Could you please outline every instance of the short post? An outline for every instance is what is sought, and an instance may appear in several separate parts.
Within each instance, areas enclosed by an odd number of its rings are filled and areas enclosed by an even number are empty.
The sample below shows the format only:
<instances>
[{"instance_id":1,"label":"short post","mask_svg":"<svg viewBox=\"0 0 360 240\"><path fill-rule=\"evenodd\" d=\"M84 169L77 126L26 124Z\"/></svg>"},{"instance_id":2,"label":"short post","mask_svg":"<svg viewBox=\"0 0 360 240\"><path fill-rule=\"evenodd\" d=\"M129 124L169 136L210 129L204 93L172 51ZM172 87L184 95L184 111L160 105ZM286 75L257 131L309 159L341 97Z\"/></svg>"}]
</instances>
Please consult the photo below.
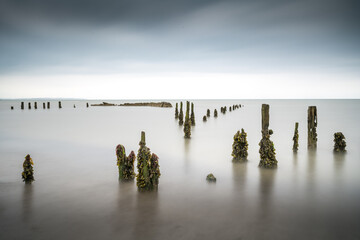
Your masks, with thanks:
<instances>
[{"instance_id":1,"label":"short post","mask_svg":"<svg viewBox=\"0 0 360 240\"><path fill-rule=\"evenodd\" d=\"M28 109L31 109L31 103L29 101L28 105Z\"/></svg>"},{"instance_id":2,"label":"short post","mask_svg":"<svg viewBox=\"0 0 360 240\"><path fill-rule=\"evenodd\" d=\"M317 145L317 135L316 131L317 123L317 110L316 106L309 106L308 109L308 149L316 149Z\"/></svg>"},{"instance_id":3,"label":"short post","mask_svg":"<svg viewBox=\"0 0 360 240\"><path fill-rule=\"evenodd\" d=\"M50 109L50 102L47 102L47 109Z\"/></svg>"},{"instance_id":4,"label":"short post","mask_svg":"<svg viewBox=\"0 0 360 240\"><path fill-rule=\"evenodd\" d=\"M37 109L37 102L34 102L34 108Z\"/></svg>"},{"instance_id":5,"label":"short post","mask_svg":"<svg viewBox=\"0 0 360 240\"><path fill-rule=\"evenodd\" d=\"M24 107L24 102L21 102L21 108L23 111Z\"/></svg>"},{"instance_id":6,"label":"short post","mask_svg":"<svg viewBox=\"0 0 360 240\"><path fill-rule=\"evenodd\" d=\"M58 102L59 108L60 110L62 108L61 101Z\"/></svg>"}]
</instances>

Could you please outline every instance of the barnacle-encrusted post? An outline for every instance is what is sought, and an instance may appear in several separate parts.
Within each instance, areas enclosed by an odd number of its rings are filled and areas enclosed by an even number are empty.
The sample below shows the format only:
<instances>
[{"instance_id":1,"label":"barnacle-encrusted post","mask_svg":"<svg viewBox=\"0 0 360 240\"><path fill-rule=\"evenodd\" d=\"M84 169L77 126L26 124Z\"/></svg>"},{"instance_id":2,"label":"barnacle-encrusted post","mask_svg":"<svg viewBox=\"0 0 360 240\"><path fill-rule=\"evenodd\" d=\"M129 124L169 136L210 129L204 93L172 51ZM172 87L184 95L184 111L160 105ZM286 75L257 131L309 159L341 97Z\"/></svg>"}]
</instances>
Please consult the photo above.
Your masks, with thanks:
<instances>
[{"instance_id":1,"label":"barnacle-encrusted post","mask_svg":"<svg viewBox=\"0 0 360 240\"><path fill-rule=\"evenodd\" d=\"M175 119L178 119L179 117L178 107L178 103L176 103L175 112Z\"/></svg>"},{"instance_id":2,"label":"barnacle-encrusted post","mask_svg":"<svg viewBox=\"0 0 360 240\"><path fill-rule=\"evenodd\" d=\"M260 148L259 152L260 154L260 161L259 165L260 167L269 168L273 168L277 167L277 161L275 155L275 150L273 142L270 140L270 136L273 132L274 131L268 129L269 125L269 105L267 104L262 104L262 138L259 144Z\"/></svg>"},{"instance_id":3,"label":"barnacle-encrusted post","mask_svg":"<svg viewBox=\"0 0 360 240\"><path fill-rule=\"evenodd\" d=\"M207 118L205 114L203 117L203 122L206 122L207 120Z\"/></svg>"},{"instance_id":4,"label":"barnacle-encrusted post","mask_svg":"<svg viewBox=\"0 0 360 240\"><path fill-rule=\"evenodd\" d=\"M149 164L151 156L150 150L147 146L146 148L145 136L145 132L141 131L141 141L139 142L140 148L139 148L137 157L138 161L137 165L138 171L138 173L136 177L137 182L137 186L139 190L149 190L150 188L150 181Z\"/></svg>"},{"instance_id":5,"label":"barnacle-encrusted post","mask_svg":"<svg viewBox=\"0 0 360 240\"><path fill-rule=\"evenodd\" d=\"M63 108L62 107L61 101L58 102L59 109Z\"/></svg>"},{"instance_id":6,"label":"barnacle-encrusted post","mask_svg":"<svg viewBox=\"0 0 360 240\"><path fill-rule=\"evenodd\" d=\"M195 118L194 109L194 105L195 104L191 103L191 117L190 118L192 127L193 126L195 126Z\"/></svg>"},{"instance_id":7,"label":"barnacle-encrusted post","mask_svg":"<svg viewBox=\"0 0 360 240\"><path fill-rule=\"evenodd\" d=\"M24 107L24 102L21 102L21 108L23 111Z\"/></svg>"},{"instance_id":8,"label":"barnacle-encrusted post","mask_svg":"<svg viewBox=\"0 0 360 240\"><path fill-rule=\"evenodd\" d=\"M184 127L184 135L185 133L184 137L186 138L190 138L191 136L191 124L189 115L189 111L190 105L188 100L186 103L186 111Z\"/></svg>"},{"instance_id":9,"label":"barnacle-encrusted post","mask_svg":"<svg viewBox=\"0 0 360 240\"><path fill-rule=\"evenodd\" d=\"M247 161L248 151L247 153L248 149L247 135L243 128L242 130L241 128L241 134L239 130L234 136L234 142L232 146L233 150L232 153L234 163L235 162L242 162Z\"/></svg>"},{"instance_id":10,"label":"barnacle-encrusted post","mask_svg":"<svg viewBox=\"0 0 360 240\"><path fill-rule=\"evenodd\" d=\"M298 128L299 124L297 121L295 124L295 127L293 139L294 144L293 145L293 152L297 152L299 144L298 143L299 134L298 133Z\"/></svg>"},{"instance_id":11,"label":"barnacle-encrusted post","mask_svg":"<svg viewBox=\"0 0 360 240\"><path fill-rule=\"evenodd\" d=\"M183 125L184 122L183 117L184 119L183 110L183 104L184 103L180 102L180 106L179 121L179 125Z\"/></svg>"},{"instance_id":12,"label":"barnacle-encrusted post","mask_svg":"<svg viewBox=\"0 0 360 240\"><path fill-rule=\"evenodd\" d=\"M27 155L26 155L24 163L23 162L23 167L22 178L25 183L31 183L35 180L34 177L34 173L32 164L33 165L34 164L29 154Z\"/></svg>"},{"instance_id":13,"label":"barnacle-encrusted post","mask_svg":"<svg viewBox=\"0 0 360 240\"><path fill-rule=\"evenodd\" d=\"M337 132L335 133L334 134L334 143L335 141L334 147L334 151L337 152L345 152L346 150L345 151L346 146L345 137L342 132Z\"/></svg>"},{"instance_id":14,"label":"barnacle-encrusted post","mask_svg":"<svg viewBox=\"0 0 360 240\"><path fill-rule=\"evenodd\" d=\"M218 115L216 108L214 111L214 117L216 118Z\"/></svg>"},{"instance_id":15,"label":"barnacle-encrusted post","mask_svg":"<svg viewBox=\"0 0 360 240\"><path fill-rule=\"evenodd\" d=\"M150 189L154 189L156 190L158 189L159 179L161 174L160 173L159 165L158 160L159 159L157 155L153 153L151 156L150 161Z\"/></svg>"},{"instance_id":16,"label":"barnacle-encrusted post","mask_svg":"<svg viewBox=\"0 0 360 240\"><path fill-rule=\"evenodd\" d=\"M116 148L117 164L117 165L119 169L119 179L122 180L131 180L133 179L135 175L134 170L134 161L136 157L133 151L132 150L128 157L126 157L126 153L125 148L123 145L119 144Z\"/></svg>"},{"instance_id":17,"label":"barnacle-encrusted post","mask_svg":"<svg viewBox=\"0 0 360 240\"><path fill-rule=\"evenodd\" d=\"M317 110L316 106L309 106L308 109L308 149L315 149L317 146L317 135L316 131L317 123Z\"/></svg>"},{"instance_id":18,"label":"barnacle-encrusted post","mask_svg":"<svg viewBox=\"0 0 360 240\"><path fill-rule=\"evenodd\" d=\"M210 117L210 109L207 109L207 113L206 116L209 117Z\"/></svg>"}]
</instances>

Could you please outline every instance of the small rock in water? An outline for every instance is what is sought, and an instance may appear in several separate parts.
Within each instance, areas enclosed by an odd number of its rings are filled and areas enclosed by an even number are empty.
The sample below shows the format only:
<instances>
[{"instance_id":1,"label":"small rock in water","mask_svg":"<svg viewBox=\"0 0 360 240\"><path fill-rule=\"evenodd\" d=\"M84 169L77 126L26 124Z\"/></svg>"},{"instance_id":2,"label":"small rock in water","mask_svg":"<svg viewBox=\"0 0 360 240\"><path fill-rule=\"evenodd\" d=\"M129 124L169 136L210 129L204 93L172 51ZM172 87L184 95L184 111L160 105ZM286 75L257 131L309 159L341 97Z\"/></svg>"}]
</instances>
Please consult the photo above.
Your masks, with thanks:
<instances>
[{"instance_id":1,"label":"small rock in water","mask_svg":"<svg viewBox=\"0 0 360 240\"><path fill-rule=\"evenodd\" d=\"M209 181L215 182L216 181L216 177L211 173L207 175L206 180Z\"/></svg>"}]
</instances>

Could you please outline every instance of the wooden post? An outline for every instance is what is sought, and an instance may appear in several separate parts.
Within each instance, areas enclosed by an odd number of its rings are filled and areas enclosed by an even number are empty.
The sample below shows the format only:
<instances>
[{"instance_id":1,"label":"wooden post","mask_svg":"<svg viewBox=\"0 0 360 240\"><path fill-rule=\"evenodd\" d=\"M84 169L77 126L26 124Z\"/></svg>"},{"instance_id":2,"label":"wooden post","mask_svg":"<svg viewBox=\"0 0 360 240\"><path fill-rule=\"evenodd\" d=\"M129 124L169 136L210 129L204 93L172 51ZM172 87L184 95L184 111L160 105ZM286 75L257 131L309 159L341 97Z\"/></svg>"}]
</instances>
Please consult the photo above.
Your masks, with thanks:
<instances>
[{"instance_id":1,"label":"wooden post","mask_svg":"<svg viewBox=\"0 0 360 240\"><path fill-rule=\"evenodd\" d=\"M61 101L58 102L59 108L60 110L62 108Z\"/></svg>"},{"instance_id":2,"label":"wooden post","mask_svg":"<svg viewBox=\"0 0 360 240\"><path fill-rule=\"evenodd\" d=\"M23 111L24 107L24 102L21 102L21 108Z\"/></svg>"},{"instance_id":3,"label":"wooden post","mask_svg":"<svg viewBox=\"0 0 360 240\"><path fill-rule=\"evenodd\" d=\"M86 107L88 108L89 107L89 103L86 103Z\"/></svg>"},{"instance_id":4,"label":"wooden post","mask_svg":"<svg viewBox=\"0 0 360 240\"><path fill-rule=\"evenodd\" d=\"M44 101L43 104L43 109L46 109L46 105Z\"/></svg>"},{"instance_id":5,"label":"wooden post","mask_svg":"<svg viewBox=\"0 0 360 240\"><path fill-rule=\"evenodd\" d=\"M317 145L317 135L316 131L317 123L317 110L316 106L309 106L308 109L308 149L316 149Z\"/></svg>"},{"instance_id":6,"label":"wooden post","mask_svg":"<svg viewBox=\"0 0 360 240\"><path fill-rule=\"evenodd\" d=\"M262 133L263 135L268 133L269 123L269 105L267 104L262 104L262 111L261 109L262 117Z\"/></svg>"},{"instance_id":7,"label":"wooden post","mask_svg":"<svg viewBox=\"0 0 360 240\"><path fill-rule=\"evenodd\" d=\"M298 128L299 124L297 121L295 124L295 128L294 132L293 141L294 142L293 145L293 152L297 152L299 144L298 146L298 137L299 139Z\"/></svg>"},{"instance_id":8,"label":"wooden post","mask_svg":"<svg viewBox=\"0 0 360 240\"><path fill-rule=\"evenodd\" d=\"M34 102L34 108L37 109L37 102Z\"/></svg>"},{"instance_id":9,"label":"wooden post","mask_svg":"<svg viewBox=\"0 0 360 240\"><path fill-rule=\"evenodd\" d=\"M15 109L13 108L15 107L11 106L11 110Z\"/></svg>"},{"instance_id":10,"label":"wooden post","mask_svg":"<svg viewBox=\"0 0 360 240\"><path fill-rule=\"evenodd\" d=\"M28 109L31 109L31 103L29 101L28 105Z\"/></svg>"},{"instance_id":11,"label":"wooden post","mask_svg":"<svg viewBox=\"0 0 360 240\"><path fill-rule=\"evenodd\" d=\"M140 145L144 145L145 147L146 143L145 138L145 133L143 130L141 133L141 140L139 144Z\"/></svg>"},{"instance_id":12,"label":"wooden post","mask_svg":"<svg viewBox=\"0 0 360 240\"><path fill-rule=\"evenodd\" d=\"M47 102L47 108L50 109L50 102Z\"/></svg>"}]
</instances>

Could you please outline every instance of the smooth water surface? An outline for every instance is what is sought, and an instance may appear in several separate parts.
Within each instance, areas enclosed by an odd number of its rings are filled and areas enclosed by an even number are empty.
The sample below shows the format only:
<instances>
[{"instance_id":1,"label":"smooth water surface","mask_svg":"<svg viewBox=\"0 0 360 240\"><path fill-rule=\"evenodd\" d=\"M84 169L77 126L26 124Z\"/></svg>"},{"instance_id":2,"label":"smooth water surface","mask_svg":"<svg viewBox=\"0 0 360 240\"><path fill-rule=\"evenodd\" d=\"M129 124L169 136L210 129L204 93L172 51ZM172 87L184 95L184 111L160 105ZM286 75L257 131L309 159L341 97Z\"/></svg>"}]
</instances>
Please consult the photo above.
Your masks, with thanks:
<instances>
[{"instance_id":1,"label":"smooth water surface","mask_svg":"<svg viewBox=\"0 0 360 240\"><path fill-rule=\"evenodd\" d=\"M87 101L63 101L63 109L57 109L57 102L53 101L50 109L43 110L41 100L37 110L20 110L20 101L0 101L0 239L219 239L360 239L360 100L199 100L195 102L196 125L192 130L192 137L189 141L183 138L183 130L174 118L174 108L132 107L85 107ZM128 155L132 149L137 153L141 130L145 131L147 146L159 156L161 175L158 192L142 193L137 191L136 182L120 183L118 179L115 151L116 144L124 144ZM270 127L274 132L271 138L275 145L279 167L273 171L258 168L259 159L258 144L261 138L261 103L270 103ZM247 163L233 164L231 154L234 133L242 128L248 133L249 155ZM307 151L307 107L313 105L318 107L318 149L312 152ZM26 186L21 179L23 158L29 153L33 159L36 182ZM348 145L346 154L333 154L333 133L343 131ZM299 122L299 150L297 154L292 153L292 138L296 120ZM242 103L244 107L222 115L219 107ZM205 180L207 173L213 173L217 178L217 183L209 183ZM209 107L212 115L205 124L201 119ZM214 108L218 110L218 119L213 117ZM125 101L108 101L120 104Z\"/></svg>"}]
</instances>

